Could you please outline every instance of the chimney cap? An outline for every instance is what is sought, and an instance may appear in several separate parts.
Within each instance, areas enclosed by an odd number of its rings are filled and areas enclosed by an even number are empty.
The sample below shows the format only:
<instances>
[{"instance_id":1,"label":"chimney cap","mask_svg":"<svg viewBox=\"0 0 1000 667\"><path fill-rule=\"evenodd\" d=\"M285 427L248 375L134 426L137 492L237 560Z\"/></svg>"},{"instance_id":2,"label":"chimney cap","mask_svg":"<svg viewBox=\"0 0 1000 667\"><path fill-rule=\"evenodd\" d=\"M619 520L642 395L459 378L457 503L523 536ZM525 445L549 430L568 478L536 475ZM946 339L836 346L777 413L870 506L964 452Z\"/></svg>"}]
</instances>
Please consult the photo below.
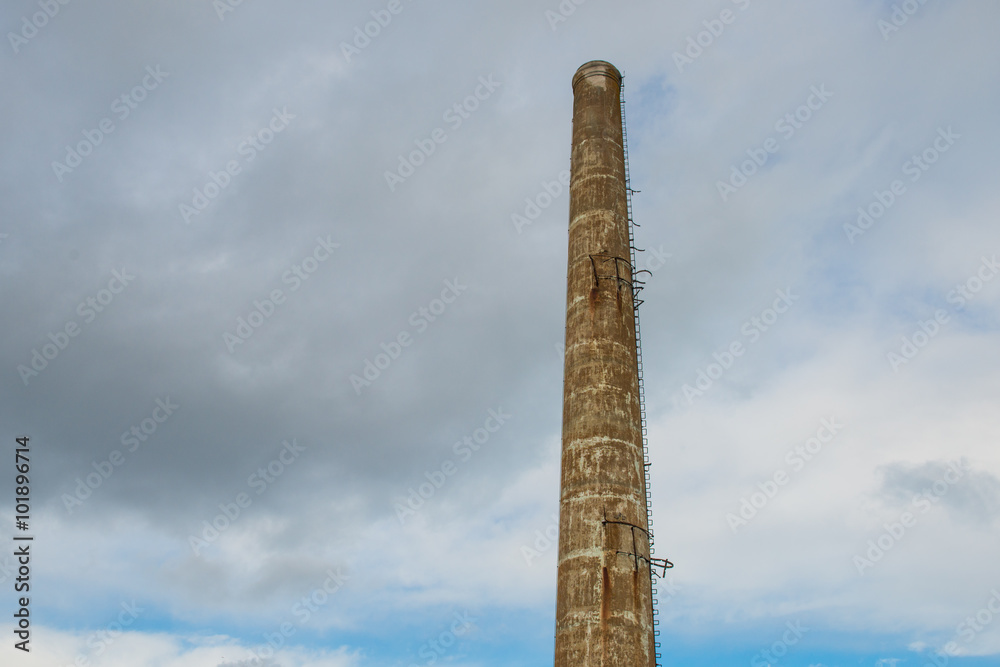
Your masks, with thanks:
<instances>
[{"instance_id":1,"label":"chimney cap","mask_svg":"<svg viewBox=\"0 0 1000 667\"><path fill-rule=\"evenodd\" d=\"M614 80L615 84L621 86L622 76L616 67L607 61L599 60L593 60L579 67L571 82L574 90L579 82L585 78L593 76L606 76Z\"/></svg>"}]
</instances>

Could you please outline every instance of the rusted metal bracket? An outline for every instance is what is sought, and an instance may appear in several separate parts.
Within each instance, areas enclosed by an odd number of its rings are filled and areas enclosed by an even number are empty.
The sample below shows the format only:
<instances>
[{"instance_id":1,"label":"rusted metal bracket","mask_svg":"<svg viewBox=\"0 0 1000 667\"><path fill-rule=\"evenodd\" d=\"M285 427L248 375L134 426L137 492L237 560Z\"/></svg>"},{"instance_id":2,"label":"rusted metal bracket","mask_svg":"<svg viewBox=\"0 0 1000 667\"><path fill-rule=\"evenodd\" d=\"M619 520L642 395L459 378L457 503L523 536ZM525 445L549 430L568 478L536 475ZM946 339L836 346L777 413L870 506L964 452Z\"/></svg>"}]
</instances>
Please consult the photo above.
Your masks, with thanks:
<instances>
[{"instance_id":1,"label":"rusted metal bracket","mask_svg":"<svg viewBox=\"0 0 1000 667\"><path fill-rule=\"evenodd\" d=\"M624 284L633 287L633 272L631 264L627 259L620 257L599 253L589 255L592 266L592 272L594 283L594 288L597 288L599 279L613 279L617 281L619 291ZM614 275L599 275L597 269L597 262L595 258L601 258L605 264L610 261L614 261ZM620 264L623 263L628 270L625 276Z\"/></svg>"},{"instance_id":2,"label":"rusted metal bracket","mask_svg":"<svg viewBox=\"0 0 1000 667\"><path fill-rule=\"evenodd\" d=\"M666 570L674 567L674 564L667 559L654 558L650 558L649 560L651 568L653 566L663 569L663 574L656 576L665 577L666 575Z\"/></svg>"},{"instance_id":3,"label":"rusted metal bracket","mask_svg":"<svg viewBox=\"0 0 1000 667\"><path fill-rule=\"evenodd\" d=\"M635 571L639 571L639 561L642 560L649 562L649 558L639 555L637 546L635 530L643 532L649 539L649 534L647 530L631 522L608 520L605 507L604 512L604 517L602 521L602 527L611 524L629 526L632 539L632 552L617 551L616 555L627 555L633 558Z\"/></svg>"},{"instance_id":4,"label":"rusted metal bracket","mask_svg":"<svg viewBox=\"0 0 1000 667\"><path fill-rule=\"evenodd\" d=\"M643 281L638 280L637 276L642 273L652 275L651 271L643 269L643 270L634 271L632 281L634 307L637 308L645 301L637 298L639 293L644 287L646 283Z\"/></svg>"},{"instance_id":5,"label":"rusted metal bracket","mask_svg":"<svg viewBox=\"0 0 1000 667\"><path fill-rule=\"evenodd\" d=\"M625 521L608 520L605 507L602 521L602 525L614 524L628 526L631 532L633 549L631 552L621 551L616 551L616 555L625 555L633 558L635 571L639 571L639 564L642 560L650 566L650 576L665 576L666 570L674 567L674 564L667 559L650 557L644 556L638 553L635 531L638 530L645 534L649 538L649 531L638 525ZM661 575L653 570L654 567L663 570L663 574Z\"/></svg>"}]
</instances>

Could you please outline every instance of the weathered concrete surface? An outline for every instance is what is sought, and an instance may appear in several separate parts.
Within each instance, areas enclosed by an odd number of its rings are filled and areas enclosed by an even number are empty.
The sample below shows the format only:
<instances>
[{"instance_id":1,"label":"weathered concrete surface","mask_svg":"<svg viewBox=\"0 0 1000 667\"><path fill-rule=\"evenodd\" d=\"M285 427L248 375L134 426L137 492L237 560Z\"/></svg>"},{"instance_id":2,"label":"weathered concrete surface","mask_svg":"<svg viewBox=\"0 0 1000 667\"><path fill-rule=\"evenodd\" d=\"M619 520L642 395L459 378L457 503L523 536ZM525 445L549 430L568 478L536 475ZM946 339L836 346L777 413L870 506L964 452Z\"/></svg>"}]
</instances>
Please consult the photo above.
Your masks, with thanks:
<instances>
[{"instance_id":1,"label":"weathered concrete surface","mask_svg":"<svg viewBox=\"0 0 1000 667\"><path fill-rule=\"evenodd\" d=\"M567 310L555 660L555 667L654 667L655 661L639 397L620 99L621 74L609 63L595 60L580 67L573 80L574 102L571 174Z\"/></svg>"}]
</instances>

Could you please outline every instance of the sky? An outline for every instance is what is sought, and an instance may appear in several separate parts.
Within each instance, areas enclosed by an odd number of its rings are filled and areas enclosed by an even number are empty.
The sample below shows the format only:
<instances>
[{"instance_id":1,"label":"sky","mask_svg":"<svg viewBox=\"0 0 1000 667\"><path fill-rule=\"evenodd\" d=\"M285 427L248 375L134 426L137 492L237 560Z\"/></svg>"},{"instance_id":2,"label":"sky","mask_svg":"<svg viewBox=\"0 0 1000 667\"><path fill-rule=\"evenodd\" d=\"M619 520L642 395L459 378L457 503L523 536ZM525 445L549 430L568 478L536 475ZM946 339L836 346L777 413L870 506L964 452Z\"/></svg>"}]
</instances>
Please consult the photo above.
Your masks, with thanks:
<instances>
[{"instance_id":1,"label":"sky","mask_svg":"<svg viewBox=\"0 0 1000 667\"><path fill-rule=\"evenodd\" d=\"M33 667L285 667L537 666L552 665L565 300L572 75L585 61L606 59L623 72L639 267L649 271L640 308L656 555L676 564L657 584L663 666L899 667L1000 665L1000 277L997 108L1000 103L1000 6L991 0L627 2L587 0L292 2L10 0L0 10L0 311L4 315L0 352L0 664ZM17 649L17 550L30 540L30 653ZM28 519L17 528L17 437L27 437Z\"/></svg>"}]
</instances>

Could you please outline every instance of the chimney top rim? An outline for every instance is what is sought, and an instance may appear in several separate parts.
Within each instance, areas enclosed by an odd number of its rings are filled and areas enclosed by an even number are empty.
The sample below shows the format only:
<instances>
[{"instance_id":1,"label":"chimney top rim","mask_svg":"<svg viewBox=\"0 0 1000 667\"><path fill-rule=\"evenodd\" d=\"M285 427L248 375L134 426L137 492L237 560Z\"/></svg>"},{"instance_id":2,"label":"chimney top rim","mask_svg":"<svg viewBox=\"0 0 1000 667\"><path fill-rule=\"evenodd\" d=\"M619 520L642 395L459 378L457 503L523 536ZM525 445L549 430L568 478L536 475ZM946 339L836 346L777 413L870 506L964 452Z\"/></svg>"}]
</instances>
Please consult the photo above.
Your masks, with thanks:
<instances>
[{"instance_id":1,"label":"chimney top rim","mask_svg":"<svg viewBox=\"0 0 1000 667\"><path fill-rule=\"evenodd\" d=\"M593 76L606 76L612 79L620 86L622 80L622 76L619 70L611 63L603 60L592 60L580 66L573 78L572 85L574 90L579 82L585 78Z\"/></svg>"}]
</instances>

